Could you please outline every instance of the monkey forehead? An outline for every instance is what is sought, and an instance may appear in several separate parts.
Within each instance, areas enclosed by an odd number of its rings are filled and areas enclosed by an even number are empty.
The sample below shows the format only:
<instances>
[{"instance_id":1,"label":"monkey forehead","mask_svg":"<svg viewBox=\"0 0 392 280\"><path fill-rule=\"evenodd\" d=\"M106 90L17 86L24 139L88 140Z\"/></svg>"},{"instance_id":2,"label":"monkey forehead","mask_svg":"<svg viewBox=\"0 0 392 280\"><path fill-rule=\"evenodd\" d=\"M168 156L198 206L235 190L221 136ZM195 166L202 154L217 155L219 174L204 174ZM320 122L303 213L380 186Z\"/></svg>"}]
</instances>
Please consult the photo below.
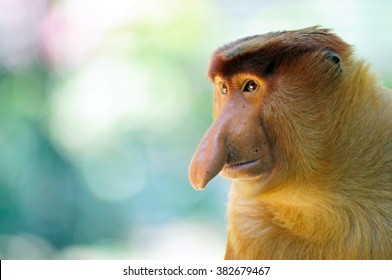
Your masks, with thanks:
<instances>
[{"instance_id":1,"label":"monkey forehead","mask_svg":"<svg viewBox=\"0 0 392 280\"><path fill-rule=\"evenodd\" d=\"M332 51L342 57L347 52L351 52L351 47L337 36L329 31L329 29L324 29L316 27L309 28L290 31L274 32L246 37L225 45L217 50L212 57L209 70L209 75L212 79L217 74L224 76L231 75L238 72L251 72L261 75L266 69L272 70L266 66L271 64L275 67L285 63L289 63L300 56L309 53L328 50Z\"/></svg>"}]
</instances>

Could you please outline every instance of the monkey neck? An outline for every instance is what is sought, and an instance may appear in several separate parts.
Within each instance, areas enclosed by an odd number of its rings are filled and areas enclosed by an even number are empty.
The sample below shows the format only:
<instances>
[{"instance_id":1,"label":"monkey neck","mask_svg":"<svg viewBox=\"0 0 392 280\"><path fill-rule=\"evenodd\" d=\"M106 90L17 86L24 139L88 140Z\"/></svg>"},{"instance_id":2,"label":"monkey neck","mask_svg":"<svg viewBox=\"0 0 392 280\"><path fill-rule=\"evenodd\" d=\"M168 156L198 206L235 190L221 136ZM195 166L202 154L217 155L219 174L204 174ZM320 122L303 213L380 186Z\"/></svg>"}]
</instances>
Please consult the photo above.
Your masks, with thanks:
<instances>
[{"instance_id":1,"label":"monkey neck","mask_svg":"<svg viewBox=\"0 0 392 280\"><path fill-rule=\"evenodd\" d=\"M323 215L330 214L328 210L334 202L336 204L336 198L332 192L328 191L326 187L319 185L313 185L304 182L302 183L285 182L278 186L271 187L269 186L263 188L263 186L254 182L237 180L233 183L230 192L230 197L229 210L235 212L241 213L245 215L253 212L253 215L261 215L263 219L270 219L277 223L282 220L286 223L291 220L297 222L291 225L294 231L300 229L304 231L310 230L314 231L314 220L321 224L323 220ZM260 209L263 213L255 214Z\"/></svg>"},{"instance_id":2,"label":"monkey neck","mask_svg":"<svg viewBox=\"0 0 392 280\"><path fill-rule=\"evenodd\" d=\"M329 106L336 109L334 117L330 119L328 130L330 137L327 146L329 168L326 169L331 176L331 185L343 190L347 187L368 188L376 188L375 183L381 175L392 173L391 165L392 155L384 152L392 145L392 92L379 84L375 76L363 61L352 63L352 69L346 69L351 75L347 76L343 82L340 91L335 92L335 103ZM371 174L371 170L378 170L378 173Z\"/></svg>"},{"instance_id":3,"label":"monkey neck","mask_svg":"<svg viewBox=\"0 0 392 280\"><path fill-rule=\"evenodd\" d=\"M237 181L231 186L228 208L229 226L228 224L229 239L236 251L234 253L237 258L264 258L268 259L279 258L290 258L290 254L300 251L294 249L293 245L301 248L302 241L318 243L323 240L331 241L337 236L341 237L341 233L336 229L343 229L345 221L337 214L333 219L335 227L330 226L331 217L334 213L331 209L332 204L328 194L323 194L312 187L305 185L301 186L288 184L281 188L263 190L257 195L245 189L249 187L257 190L256 186L244 181ZM315 254L308 258L318 258ZM301 256L292 256L292 258L301 258Z\"/></svg>"},{"instance_id":4,"label":"monkey neck","mask_svg":"<svg viewBox=\"0 0 392 280\"><path fill-rule=\"evenodd\" d=\"M383 200L381 195L373 201L356 200L352 191L346 195L330 192L308 185L286 184L281 188L263 190L257 196L244 189L248 187L254 187L246 181L235 181L231 187L228 208L229 217L228 230L229 243L232 248L231 255L239 259L303 259L334 258L338 255L342 258L352 259L365 258L382 258L382 255L373 255L377 252L383 252L383 244L392 244L386 239L379 239L383 236L389 238L391 230L390 217L381 215L377 212L380 207L390 207L390 197ZM374 207L377 202L378 207Z\"/></svg>"},{"instance_id":5,"label":"monkey neck","mask_svg":"<svg viewBox=\"0 0 392 280\"><path fill-rule=\"evenodd\" d=\"M314 207L321 209L320 206L328 204L328 202L335 199L335 195L331 190L333 189L328 186L327 187L319 184L314 184L303 182L292 182L286 181L277 186L264 185L257 181L241 180L235 180L231 186L230 195L230 199L234 200L258 202L266 207L270 205L279 205L279 207L292 208L293 212L297 207L299 211L304 211L305 208Z\"/></svg>"}]
</instances>

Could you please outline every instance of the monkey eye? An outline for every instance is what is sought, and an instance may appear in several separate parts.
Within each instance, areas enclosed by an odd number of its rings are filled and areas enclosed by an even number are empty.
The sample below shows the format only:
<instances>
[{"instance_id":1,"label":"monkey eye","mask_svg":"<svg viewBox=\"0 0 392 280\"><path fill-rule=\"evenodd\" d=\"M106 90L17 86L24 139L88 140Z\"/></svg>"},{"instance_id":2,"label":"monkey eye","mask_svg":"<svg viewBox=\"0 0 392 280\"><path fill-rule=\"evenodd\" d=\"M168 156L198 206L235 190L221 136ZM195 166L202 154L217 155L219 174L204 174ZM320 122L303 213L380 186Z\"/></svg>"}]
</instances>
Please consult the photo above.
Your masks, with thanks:
<instances>
[{"instance_id":1,"label":"monkey eye","mask_svg":"<svg viewBox=\"0 0 392 280\"><path fill-rule=\"evenodd\" d=\"M256 90L258 86L258 84L253 80L249 80L245 85L244 90L242 91L247 92L252 92Z\"/></svg>"},{"instance_id":2,"label":"monkey eye","mask_svg":"<svg viewBox=\"0 0 392 280\"><path fill-rule=\"evenodd\" d=\"M227 84L223 83L221 85L221 93L223 94L227 94L228 90L226 85Z\"/></svg>"}]
</instances>

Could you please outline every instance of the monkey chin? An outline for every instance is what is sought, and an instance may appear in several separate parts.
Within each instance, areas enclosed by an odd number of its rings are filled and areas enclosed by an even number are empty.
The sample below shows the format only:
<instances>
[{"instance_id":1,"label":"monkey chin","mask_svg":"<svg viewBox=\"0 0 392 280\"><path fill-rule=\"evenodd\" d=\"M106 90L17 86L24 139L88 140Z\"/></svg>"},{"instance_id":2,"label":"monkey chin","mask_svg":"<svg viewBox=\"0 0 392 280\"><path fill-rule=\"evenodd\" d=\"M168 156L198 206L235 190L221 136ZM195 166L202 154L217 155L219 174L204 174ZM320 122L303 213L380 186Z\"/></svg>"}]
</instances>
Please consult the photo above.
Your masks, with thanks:
<instances>
[{"instance_id":1,"label":"monkey chin","mask_svg":"<svg viewBox=\"0 0 392 280\"><path fill-rule=\"evenodd\" d=\"M261 158L257 158L252 160L239 162L240 163L226 163L220 173L224 177L231 179L259 179L262 177L266 177L270 172L271 168L270 164Z\"/></svg>"}]
</instances>

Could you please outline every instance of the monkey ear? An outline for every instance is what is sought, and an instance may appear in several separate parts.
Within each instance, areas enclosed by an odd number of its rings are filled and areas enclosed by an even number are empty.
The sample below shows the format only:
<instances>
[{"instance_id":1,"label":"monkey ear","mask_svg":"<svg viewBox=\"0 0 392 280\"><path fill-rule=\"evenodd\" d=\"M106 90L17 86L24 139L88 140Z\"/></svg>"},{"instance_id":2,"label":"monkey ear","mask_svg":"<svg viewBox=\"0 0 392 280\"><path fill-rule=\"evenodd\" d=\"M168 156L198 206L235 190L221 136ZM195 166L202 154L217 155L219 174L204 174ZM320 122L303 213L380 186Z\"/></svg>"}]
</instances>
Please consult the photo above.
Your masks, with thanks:
<instances>
[{"instance_id":1,"label":"monkey ear","mask_svg":"<svg viewBox=\"0 0 392 280\"><path fill-rule=\"evenodd\" d=\"M334 63L338 65L340 65L340 61L341 61L340 57L335 53L331 51L326 51L326 55L325 55L327 59L328 59Z\"/></svg>"}]
</instances>

